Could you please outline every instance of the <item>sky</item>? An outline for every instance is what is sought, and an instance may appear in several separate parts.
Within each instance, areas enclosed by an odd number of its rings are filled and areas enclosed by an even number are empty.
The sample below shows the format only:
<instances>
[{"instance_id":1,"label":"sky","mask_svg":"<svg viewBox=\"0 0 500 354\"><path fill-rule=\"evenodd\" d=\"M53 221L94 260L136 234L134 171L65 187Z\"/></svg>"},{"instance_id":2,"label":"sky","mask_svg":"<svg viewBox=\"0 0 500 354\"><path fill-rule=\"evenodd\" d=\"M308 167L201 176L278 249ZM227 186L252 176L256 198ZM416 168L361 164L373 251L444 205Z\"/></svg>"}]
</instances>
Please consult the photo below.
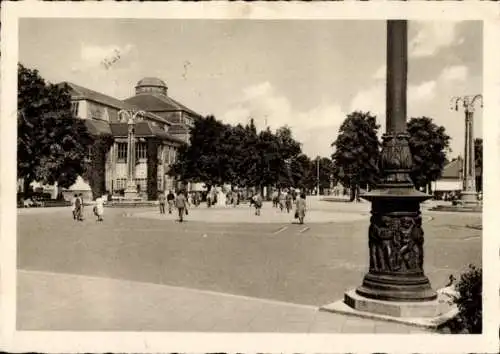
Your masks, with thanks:
<instances>
[{"instance_id":1,"label":"sky","mask_svg":"<svg viewBox=\"0 0 500 354\"><path fill-rule=\"evenodd\" d=\"M369 111L375 115L383 133L385 129L385 96L386 22L363 20L269 20L91 19L30 19L20 19L19 40L19 61L27 67L38 69L43 77L50 82L69 81L123 100L134 95L134 85L143 77L159 77L167 83L169 96L205 116L210 114L225 122L246 124L252 116L259 130L269 125L272 129L285 125L291 126L295 138L302 143L302 150L310 156L330 156L333 151L331 146L346 115L355 110ZM410 22L408 37L408 117L430 116L436 124L443 125L452 138L450 158L463 154L464 138L464 114L462 109L457 112L450 109L452 96L482 94L482 23L478 21L446 22ZM474 136L482 137L482 112L478 105L475 114ZM119 52L121 57L106 69L104 59L111 60Z\"/></svg>"}]
</instances>

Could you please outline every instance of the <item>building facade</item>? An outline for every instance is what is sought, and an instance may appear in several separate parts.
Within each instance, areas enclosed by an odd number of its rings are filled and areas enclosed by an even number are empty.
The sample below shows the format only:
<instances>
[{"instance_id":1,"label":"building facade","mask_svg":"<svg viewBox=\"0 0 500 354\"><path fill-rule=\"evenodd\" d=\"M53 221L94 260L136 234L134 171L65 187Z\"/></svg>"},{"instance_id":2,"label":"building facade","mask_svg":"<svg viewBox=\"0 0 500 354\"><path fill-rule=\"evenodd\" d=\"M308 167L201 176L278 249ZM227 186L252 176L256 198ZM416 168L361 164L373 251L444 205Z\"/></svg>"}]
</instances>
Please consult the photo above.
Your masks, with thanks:
<instances>
[{"instance_id":1,"label":"building facade","mask_svg":"<svg viewBox=\"0 0 500 354\"><path fill-rule=\"evenodd\" d=\"M463 166L464 162L462 157L458 155L458 157L447 164L444 168L441 177L436 181L432 182L432 188L433 192L443 193L448 192L461 192L463 189ZM475 169L476 177L476 186L477 192L482 192L482 173L481 166L477 166Z\"/></svg>"},{"instance_id":2,"label":"building facade","mask_svg":"<svg viewBox=\"0 0 500 354\"><path fill-rule=\"evenodd\" d=\"M63 82L70 90L73 114L79 119L84 119L90 133L95 137L104 136L112 137L112 141L103 152L94 152L92 156L93 164L92 178L85 180L80 176L76 183L65 192L67 196L77 192L85 193L87 199L94 198L98 195L109 194L118 198L122 196L127 185L128 125L123 112L137 113L138 120L135 126L135 152L134 181L141 199L156 199L159 191L174 190L177 186L176 182L168 173L172 165L176 161L179 147L189 142L189 130L194 120L201 118L201 116L167 96L167 85L160 79L146 78L139 81L136 86L136 95L125 100L120 100L70 82Z\"/></svg>"}]
</instances>

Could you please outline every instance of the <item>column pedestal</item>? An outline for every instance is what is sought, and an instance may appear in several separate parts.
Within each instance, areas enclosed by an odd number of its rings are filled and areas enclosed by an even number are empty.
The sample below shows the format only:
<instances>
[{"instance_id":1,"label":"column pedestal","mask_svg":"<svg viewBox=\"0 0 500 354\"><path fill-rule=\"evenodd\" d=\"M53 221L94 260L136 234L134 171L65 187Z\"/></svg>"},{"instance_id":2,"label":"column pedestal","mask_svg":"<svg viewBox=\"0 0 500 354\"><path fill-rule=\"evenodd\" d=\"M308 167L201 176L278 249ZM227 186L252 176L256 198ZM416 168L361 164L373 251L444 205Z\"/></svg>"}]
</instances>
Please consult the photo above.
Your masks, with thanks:
<instances>
[{"instance_id":1,"label":"column pedestal","mask_svg":"<svg viewBox=\"0 0 500 354\"><path fill-rule=\"evenodd\" d=\"M137 191L137 187L133 181L132 182L128 182L127 187L124 192L124 199L127 200L135 200L139 199Z\"/></svg>"},{"instance_id":2,"label":"column pedestal","mask_svg":"<svg viewBox=\"0 0 500 354\"><path fill-rule=\"evenodd\" d=\"M477 193L473 191L462 191L460 195L459 205L460 204L466 206L478 206L479 204Z\"/></svg>"}]
</instances>

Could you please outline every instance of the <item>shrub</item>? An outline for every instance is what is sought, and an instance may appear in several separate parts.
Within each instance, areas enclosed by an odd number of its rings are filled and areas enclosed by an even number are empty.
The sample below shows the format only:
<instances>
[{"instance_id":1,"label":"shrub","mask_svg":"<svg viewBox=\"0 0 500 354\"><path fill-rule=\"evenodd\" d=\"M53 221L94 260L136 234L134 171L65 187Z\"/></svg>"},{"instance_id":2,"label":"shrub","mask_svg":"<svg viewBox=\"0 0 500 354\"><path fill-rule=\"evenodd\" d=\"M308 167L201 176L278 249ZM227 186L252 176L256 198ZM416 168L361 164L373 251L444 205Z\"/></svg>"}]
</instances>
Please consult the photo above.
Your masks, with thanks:
<instances>
[{"instance_id":1,"label":"shrub","mask_svg":"<svg viewBox=\"0 0 500 354\"><path fill-rule=\"evenodd\" d=\"M478 334L482 333L482 269L478 268L473 265L469 265L469 269L462 274L456 288L458 295L454 300L454 301L458 308L459 312L457 320L460 322L462 327L469 333L474 334Z\"/></svg>"}]
</instances>

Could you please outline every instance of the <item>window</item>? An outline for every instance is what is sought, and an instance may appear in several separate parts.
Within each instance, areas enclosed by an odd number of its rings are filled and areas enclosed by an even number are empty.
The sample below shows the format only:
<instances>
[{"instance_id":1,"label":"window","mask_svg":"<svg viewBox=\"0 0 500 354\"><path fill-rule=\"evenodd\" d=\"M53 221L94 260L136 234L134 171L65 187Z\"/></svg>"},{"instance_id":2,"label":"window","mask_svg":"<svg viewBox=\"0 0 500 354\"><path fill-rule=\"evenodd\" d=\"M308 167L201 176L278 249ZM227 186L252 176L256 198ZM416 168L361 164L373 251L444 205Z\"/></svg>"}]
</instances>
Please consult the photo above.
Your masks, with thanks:
<instances>
[{"instance_id":1,"label":"window","mask_svg":"<svg viewBox=\"0 0 500 354\"><path fill-rule=\"evenodd\" d=\"M71 105L72 114L74 117L78 117L79 103L78 101L74 101L76 102L72 102Z\"/></svg>"},{"instance_id":2,"label":"window","mask_svg":"<svg viewBox=\"0 0 500 354\"><path fill-rule=\"evenodd\" d=\"M107 108L105 108L103 114L102 119L106 121L109 121L109 113Z\"/></svg>"},{"instance_id":3,"label":"window","mask_svg":"<svg viewBox=\"0 0 500 354\"><path fill-rule=\"evenodd\" d=\"M157 155L158 163L161 164L163 164L164 160L163 161L164 151L164 146L160 145L158 146Z\"/></svg>"},{"instance_id":4,"label":"window","mask_svg":"<svg viewBox=\"0 0 500 354\"><path fill-rule=\"evenodd\" d=\"M145 178L136 178L135 181L136 187L137 185L138 192L146 192L147 190L147 179Z\"/></svg>"},{"instance_id":5,"label":"window","mask_svg":"<svg viewBox=\"0 0 500 354\"><path fill-rule=\"evenodd\" d=\"M157 179L157 187L159 191L163 191L164 190L163 175L160 170L159 172L158 170Z\"/></svg>"},{"instance_id":6,"label":"window","mask_svg":"<svg viewBox=\"0 0 500 354\"><path fill-rule=\"evenodd\" d=\"M136 159L138 160L147 158L147 147L146 143L137 143L136 146Z\"/></svg>"},{"instance_id":7,"label":"window","mask_svg":"<svg viewBox=\"0 0 500 354\"><path fill-rule=\"evenodd\" d=\"M174 151L173 148L169 147L168 154L168 164L173 164L174 160L174 153L173 155Z\"/></svg>"},{"instance_id":8,"label":"window","mask_svg":"<svg viewBox=\"0 0 500 354\"><path fill-rule=\"evenodd\" d=\"M89 107L90 117L93 119L103 119L103 108L99 106L95 105L91 104L93 105L89 105Z\"/></svg>"},{"instance_id":9,"label":"window","mask_svg":"<svg viewBox=\"0 0 500 354\"><path fill-rule=\"evenodd\" d=\"M117 159L120 160L126 160L127 158L127 143L117 143Z\"/></svg>"},{"instance_id":10,"label":"window","mask_svg":"<svg viewBox=\"0 0 500 354\"><path fill-rule=\"evenodd\" d=\"M115 184L114 189L117 190L126 189L127 179L125 178L117 178Z\"/></svg>"}]
</instances>

